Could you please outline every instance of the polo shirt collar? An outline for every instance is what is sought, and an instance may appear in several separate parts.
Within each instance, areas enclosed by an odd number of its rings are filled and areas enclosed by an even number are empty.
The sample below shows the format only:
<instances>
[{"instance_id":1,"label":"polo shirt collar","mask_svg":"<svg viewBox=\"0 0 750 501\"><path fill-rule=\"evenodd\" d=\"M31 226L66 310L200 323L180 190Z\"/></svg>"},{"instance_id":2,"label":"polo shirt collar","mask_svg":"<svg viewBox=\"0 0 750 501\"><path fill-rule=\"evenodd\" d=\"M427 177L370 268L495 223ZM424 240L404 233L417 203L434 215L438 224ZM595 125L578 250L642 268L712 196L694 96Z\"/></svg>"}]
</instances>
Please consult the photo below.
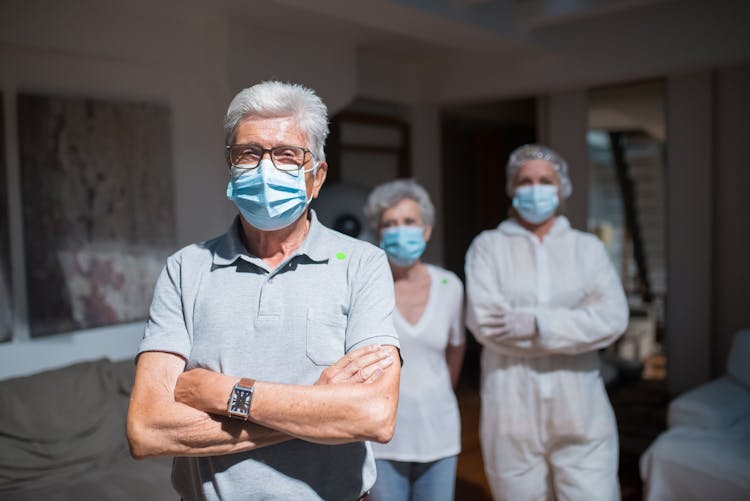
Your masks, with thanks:
<instances>
[{"instance_id":1,"label":"polo shirt collar","mask_svg":"<svg viewBox=\"0 0 750 501\"><path fill-rule=\"evenodd\" d=\"M309 209L310 228L306 237L302 244L294 255L305 255L314 261L319 262L328 260L332 251L329 246L325 234L327 230L318 219L316 213L313 209Z\"/></svg>"},{"instance_id":2,"label":"polo shirt collar","mask_svg":"<svg viewBox=\"0 0 750 501\"><path fill-rule=\"evenodd\" d=\"M221 266L232 265L238 258L251 263L259 258L249 254L241 237L242 226L238 214L226 233L220 237L213 253L213 264ZM309 208L308 215L310 226L307 236L299 248L295 251L294 256L305 255L313 261L320 262L329 260L330 250L326 242L325 235L326 228L320 223L314 210Z\"/></svg>"},{"instance_id":3,"label":"polo shirt collar","mask_svg":"<svg viewBox=\"0 0 750 501\"><path fill-rule=\"evenodd\" d=\"M249 261L249 256L240 235L241 228L240 217L241 216L237 215L226 233L220 237L213 253L213 263L216 265L232 265L238 258L242 258Z\"/></svg>"}]
</instances>

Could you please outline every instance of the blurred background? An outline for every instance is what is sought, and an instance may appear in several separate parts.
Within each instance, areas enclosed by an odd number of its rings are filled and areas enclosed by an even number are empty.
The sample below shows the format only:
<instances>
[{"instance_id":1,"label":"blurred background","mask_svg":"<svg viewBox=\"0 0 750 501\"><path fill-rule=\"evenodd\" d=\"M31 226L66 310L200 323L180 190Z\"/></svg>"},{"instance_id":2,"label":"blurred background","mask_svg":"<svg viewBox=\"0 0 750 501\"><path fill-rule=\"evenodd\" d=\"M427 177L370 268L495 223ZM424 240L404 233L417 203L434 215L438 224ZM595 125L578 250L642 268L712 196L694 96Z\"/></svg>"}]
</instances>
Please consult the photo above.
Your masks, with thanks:
<instances>
[{"instance_id":1,"label":"blurred background","mask_svg":"<svg viewBox=\"0 0 750 501\"><path fill-rule=\"evenodd\" d=\"M496 226L507 214L504 166L509 151L523 143L542 142L561 152L571 167L573 194L566 209L573 226L599 235L621 275L631 306L631 321L625 336L603 356L605 377L619 418L625 496L640 497L637 458L664 427L667 401L722 374L735 332L750 325L750 227L746 193L750 183L750 2L741 0L252 0L67 0L0 0L0 380L102 358L131 359L141 337L152 288L166 256L185 245L223 233L236 212L225 196L227 172L223 157L222 117L234 93L266 78L298 82L315 89L329 108L331 132L327 145L328 179L316 206L325 223L366 239L360 208L369 189L394 177L414 177L428 189L437 208L437 224L424 259L463 275L463 256L476 233ZM470 344L459 394L464 414L464 452L460 464L464 493L486 497L476 436L478 345Z\"/></svg>"}]
</instances>

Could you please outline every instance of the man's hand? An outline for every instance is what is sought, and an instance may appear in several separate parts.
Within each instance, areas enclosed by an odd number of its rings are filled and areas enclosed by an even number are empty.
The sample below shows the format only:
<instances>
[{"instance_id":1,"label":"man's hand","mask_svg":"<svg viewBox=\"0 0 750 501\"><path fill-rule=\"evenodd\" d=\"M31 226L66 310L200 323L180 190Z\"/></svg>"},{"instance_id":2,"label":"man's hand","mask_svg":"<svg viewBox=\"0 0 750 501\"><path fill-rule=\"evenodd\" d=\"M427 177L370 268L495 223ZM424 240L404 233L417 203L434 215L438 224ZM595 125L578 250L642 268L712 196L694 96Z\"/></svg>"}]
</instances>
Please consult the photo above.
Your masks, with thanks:
<instances>
[{"instance_id":1,"label":"man's hand","mask_svg":"<svg viewBox=\"0 0 750 501\"><path fill-rule=\"evenodd\" d=\"M533 313L522 311L509 311L503 313L495 314L491 314L489 321L486 322L486 337L499 342L506 340L520 340L531 339L536 333L536 328L535 317Z\"/></svg>"},{"instance_id":2,"label":"man's hand","mask_svg":"<svg viewBox=\"0 0 750 501\"><path fill-rule=\"evenodd\" d=\"M379 345L370 345L352 351L324 370L315 384L319 385L349 383L372 383L382 376L384 370L394 362L391 351Z\"/></svg>"}]
</instances>

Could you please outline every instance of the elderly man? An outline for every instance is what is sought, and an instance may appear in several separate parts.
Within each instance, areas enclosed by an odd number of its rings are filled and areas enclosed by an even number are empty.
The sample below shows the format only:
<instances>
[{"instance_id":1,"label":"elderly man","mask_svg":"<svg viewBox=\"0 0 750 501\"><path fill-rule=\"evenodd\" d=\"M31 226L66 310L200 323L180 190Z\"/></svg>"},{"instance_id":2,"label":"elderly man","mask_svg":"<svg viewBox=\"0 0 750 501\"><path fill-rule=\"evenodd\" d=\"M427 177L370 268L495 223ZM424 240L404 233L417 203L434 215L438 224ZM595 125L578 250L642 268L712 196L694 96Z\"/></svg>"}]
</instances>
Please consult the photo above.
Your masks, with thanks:
<instances>
[{"instance_id":1,"label":"elderly man","mask_svg":"<svg viewBox=\"0 0 750 501\"><path fill-rule=\"evenodd\" d=\"M185 248L170 257L157 284L146 330L139 351L135 384L128 416L128 435L134 457L174 455L173 484L183 499L316 499L355 500L365 495L375 480L375 465L368 441L387 442L394 432L399 383L398 342L391 319L394 303L393 285L386 257L381 250L323 227L308 205L319 193L327 172L323 148L328 131L326 106L312 91L299 85L265 82L241 91L230 104L225 123L227 134L226 154L231 173L227 194L241 212L225 235Z\"/></svg>"}]
</instances>

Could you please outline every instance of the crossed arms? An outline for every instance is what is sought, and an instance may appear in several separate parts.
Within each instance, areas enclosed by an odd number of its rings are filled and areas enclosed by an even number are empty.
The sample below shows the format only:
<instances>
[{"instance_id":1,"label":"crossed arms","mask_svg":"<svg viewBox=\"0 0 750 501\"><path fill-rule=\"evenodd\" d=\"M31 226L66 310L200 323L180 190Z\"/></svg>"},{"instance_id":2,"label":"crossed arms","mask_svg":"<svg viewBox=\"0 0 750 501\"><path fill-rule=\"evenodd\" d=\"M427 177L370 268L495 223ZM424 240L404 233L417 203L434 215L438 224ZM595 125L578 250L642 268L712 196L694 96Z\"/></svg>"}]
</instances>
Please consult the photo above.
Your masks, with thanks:
<instances>
[{"instance_id":1,"label":"crossed arms","mask_svg":"<svg viewBox=\"0 0 750 501\"><path fill-rule=\"evenodd\" d=\"M200 369L184 372L185 360L177 355L165 352L143 352L138 359L135 382L128 412L127 431L132 455L137 458L153 456L203 456L229 454L280 443L293 438L324 444L336 444L366 440L386 442L391 439L395 425L400 373L400 367L397 349L392 346L368 346L351 352L323 372L315 385L308 386L256 381L248 422L225 418L228 399L233 386L240 378Z\"/></svg>"}]
</instances>

